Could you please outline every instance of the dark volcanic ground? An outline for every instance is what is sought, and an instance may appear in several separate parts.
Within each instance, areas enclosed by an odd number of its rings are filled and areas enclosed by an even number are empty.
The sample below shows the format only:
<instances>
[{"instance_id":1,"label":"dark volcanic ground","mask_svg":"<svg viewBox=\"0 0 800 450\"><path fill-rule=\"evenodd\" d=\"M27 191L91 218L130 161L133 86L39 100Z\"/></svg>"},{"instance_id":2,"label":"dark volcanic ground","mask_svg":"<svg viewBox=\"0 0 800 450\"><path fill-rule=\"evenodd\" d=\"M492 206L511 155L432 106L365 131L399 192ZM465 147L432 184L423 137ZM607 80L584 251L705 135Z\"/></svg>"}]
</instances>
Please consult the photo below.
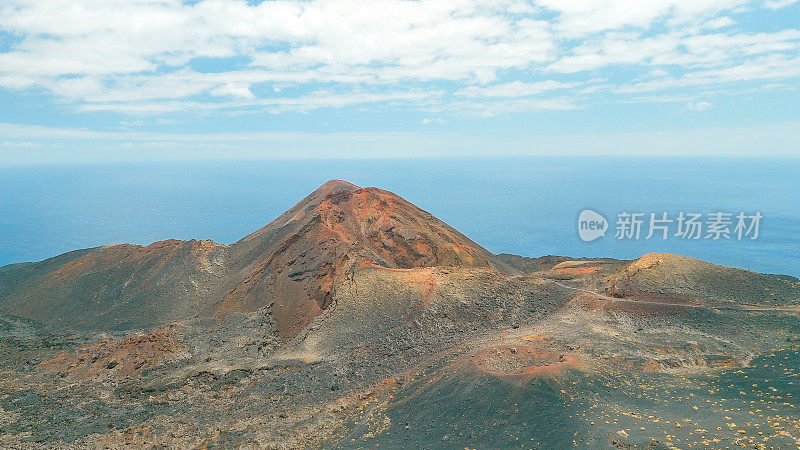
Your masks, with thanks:
<instances>
[{"instance_id":1,"label":"dark volcanic ground","mask_svg":"<svg viewBox=\"0 0 800 450\"><path fill-rule=\"evenodd\" d=\"M85 250L40 263L0 267L0 448L240 447L409 448L784 448L800 446L797 375L800 365L800 283L793 278L763 275L671 255L649 254L635 261L557 257L531 258L492 254L393 193L341 183L327 184L268 226L231 246L196 241Z\"/></svg>"}]
</instances>

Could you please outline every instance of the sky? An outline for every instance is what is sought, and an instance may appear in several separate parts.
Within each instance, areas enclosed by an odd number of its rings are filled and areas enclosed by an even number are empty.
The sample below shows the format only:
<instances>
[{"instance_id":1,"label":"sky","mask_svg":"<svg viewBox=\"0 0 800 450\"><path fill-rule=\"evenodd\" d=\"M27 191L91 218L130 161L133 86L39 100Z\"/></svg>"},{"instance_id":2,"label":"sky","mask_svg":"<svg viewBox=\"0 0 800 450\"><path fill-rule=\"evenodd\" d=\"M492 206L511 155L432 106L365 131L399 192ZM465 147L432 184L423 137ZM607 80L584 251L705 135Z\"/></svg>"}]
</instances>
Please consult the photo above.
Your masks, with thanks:
<instances>
[{"instance_id":1,"label":"sky","mask_svg":"<svg viewBox=\"0 0 800 450\"><path fill-rule=\"evenodd\" d=\"M756 157L800 157L800 2L793 0L411 0L308 0L304 1L174 0L2 0L0 12L0 166L119 161L288 158L404 158L527 155L670 155Z\"/></svg>"}]
</instances>

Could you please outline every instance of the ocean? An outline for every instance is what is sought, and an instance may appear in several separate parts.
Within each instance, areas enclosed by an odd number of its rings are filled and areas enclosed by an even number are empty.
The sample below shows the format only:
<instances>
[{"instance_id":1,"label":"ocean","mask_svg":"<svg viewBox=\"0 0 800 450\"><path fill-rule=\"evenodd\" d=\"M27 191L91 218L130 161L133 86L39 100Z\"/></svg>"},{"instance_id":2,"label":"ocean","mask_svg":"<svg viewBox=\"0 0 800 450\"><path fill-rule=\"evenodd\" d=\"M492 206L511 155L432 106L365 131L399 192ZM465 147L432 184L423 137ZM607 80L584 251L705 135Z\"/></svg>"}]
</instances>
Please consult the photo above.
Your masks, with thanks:
<instances>
[{"instance_id":1,"label":"ocean","mask_svg":"<svg viewBox=\"0 0 800 450\"><path fill-rule=\"evenodd\" d=\"M221 161L10 167L0 168L0 265L41 260L74 249L124 242L142 244L169 238L209 239L228 244L263 226L329 179L344 179L362 186L374 186L391 190L438 217L494 253L507 252L526 256L559 255L632 259L649 252L676 253L716 263L768 273L800 275L800 159L772 159L573 157L523 157L498 159ZM678 223L671 223L667 240L661 239L661 233L647 240L650 212L673 220L681 213L731 213L733 233L738 212L762 214L757 240L746 237L685 239L674 236ZM587 243L579 238L577 221L581 210L595 210L608 220L607 234ZM622 213L641 213L644 220L639 239L615 239L617 217Z\"/></svg>"}]
</instances>

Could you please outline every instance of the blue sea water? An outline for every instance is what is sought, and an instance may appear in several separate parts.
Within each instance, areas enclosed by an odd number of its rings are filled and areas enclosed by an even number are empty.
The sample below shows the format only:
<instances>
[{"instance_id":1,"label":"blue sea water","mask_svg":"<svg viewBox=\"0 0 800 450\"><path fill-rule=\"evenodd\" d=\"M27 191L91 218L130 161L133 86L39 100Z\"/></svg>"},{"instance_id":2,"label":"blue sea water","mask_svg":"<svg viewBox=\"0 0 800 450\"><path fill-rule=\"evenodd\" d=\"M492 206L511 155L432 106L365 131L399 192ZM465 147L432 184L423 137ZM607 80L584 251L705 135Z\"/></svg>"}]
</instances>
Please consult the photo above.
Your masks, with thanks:
<instances>
[{"instance_id":1,"label":"blue sea water","mask_svg":"<svg viewBox=\"0 0 800 450\"><path fill-rule=\"evenodd\" d=\"M74 249L124 242L144 244L167 238L209 239L228 244L263 226L327 180L338 178L363 186L377 186L395 192L431 212L489 250L531 256L554 254L573 256L604 256L631 259L649 252L670 252L755 271L800 275L800 159L580 158L533 157L527 158L439 160L355 160L191 162L13 167L0 168L0 264L39 260ZM618 212L667 213L673 218L680 212L762 213L759 239L685 240L673 236L668 239L644 239L648 232L646 220L639 240L613 238ZM588 243L580 240L577 231L577 215L586 208L600 212L609 220L610 230L603 238Z\"/></svg>"}]
</instances>

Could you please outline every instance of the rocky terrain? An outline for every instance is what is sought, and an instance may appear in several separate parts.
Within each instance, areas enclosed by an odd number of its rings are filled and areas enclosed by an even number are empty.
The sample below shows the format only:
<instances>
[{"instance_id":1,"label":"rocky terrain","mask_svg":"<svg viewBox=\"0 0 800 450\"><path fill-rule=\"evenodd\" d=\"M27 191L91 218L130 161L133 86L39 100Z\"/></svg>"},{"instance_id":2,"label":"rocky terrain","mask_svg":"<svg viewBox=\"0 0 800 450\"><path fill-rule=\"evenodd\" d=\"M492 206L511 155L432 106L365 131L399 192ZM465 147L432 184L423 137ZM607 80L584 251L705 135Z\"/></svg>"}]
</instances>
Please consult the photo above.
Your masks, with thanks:
<instances>
[{"instance_id":1,"label":"rocky terrain","mask_svg":"<svg viewBox=\"0 0 800 450\"><path fill-rule=\"evenodd\" d=\"M690 446L780 448L800 446L799 333L800 282L796 279L724 267L674 255L650 254L633 261L548 256L535 258L490 253L438 219L391 192L331 180L263 228L228 246L206 241L161 241L145 247L126 244L76 251L36 263L15 264L0 269L0 448L244 447L249 448L345 447L350 448L682 448Z\"/></svg>"}]
</instances>

